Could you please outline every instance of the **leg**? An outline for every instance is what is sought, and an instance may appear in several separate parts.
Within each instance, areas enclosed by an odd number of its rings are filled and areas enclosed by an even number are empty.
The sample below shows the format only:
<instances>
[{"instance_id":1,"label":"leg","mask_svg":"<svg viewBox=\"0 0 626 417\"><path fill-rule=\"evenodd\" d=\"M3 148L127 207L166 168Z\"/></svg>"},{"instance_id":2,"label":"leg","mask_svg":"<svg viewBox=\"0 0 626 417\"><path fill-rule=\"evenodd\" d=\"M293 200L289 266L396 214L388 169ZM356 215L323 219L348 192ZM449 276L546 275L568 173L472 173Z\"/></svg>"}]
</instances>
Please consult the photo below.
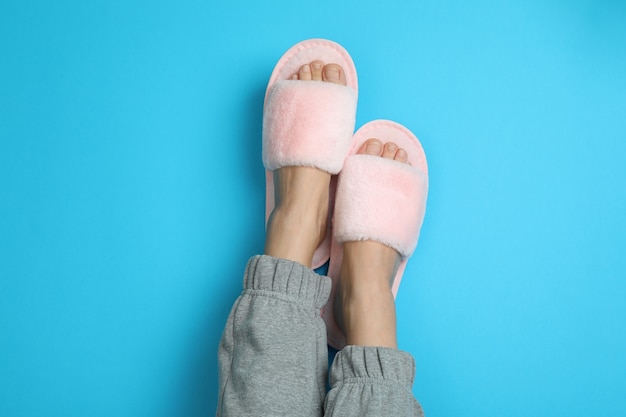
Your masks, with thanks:
<instances>
[{"instance_id":1,"label":"leg","mask_svg":"<svg viewBox=\"0 0 626 417\"><path fill-rule=\"evenodd\" d=\"M311 167L284 167L275 171L275 207L268 222L265 255L254 257L249 261L244 278L244 290L231 311L219 348L220 391L217 416L254 416L271 415L322 416L326 387L328 361L325 326L319 312L328 299L331 284L329 278L316 275L310 268L314 252L325 236L328 209L330 174ZM304 66L291 79L327 81L346 85L341 67L333 64L325 65L318 60Z\"/></svg>"},{"instance_id":2,"label":"leg","mask_svg":"<svg viewBox=\"0 0 626 417\"><path fill-rule=\"evenodd\" d=\"M348 346L338 353L331 369L331 390L327 395L325 408L327 416L423 416L421 407L411 393L416 364L410 354L397 350L395 304L391 289L391 284L400 260L398 253L383 244L372 241L345 242L335 310L338 322L345 332ZM379 140L369 140L359 152L396 160L399 164L406 162L406 153L391 142L383 146Z\"/></svg>"}]
</instances>

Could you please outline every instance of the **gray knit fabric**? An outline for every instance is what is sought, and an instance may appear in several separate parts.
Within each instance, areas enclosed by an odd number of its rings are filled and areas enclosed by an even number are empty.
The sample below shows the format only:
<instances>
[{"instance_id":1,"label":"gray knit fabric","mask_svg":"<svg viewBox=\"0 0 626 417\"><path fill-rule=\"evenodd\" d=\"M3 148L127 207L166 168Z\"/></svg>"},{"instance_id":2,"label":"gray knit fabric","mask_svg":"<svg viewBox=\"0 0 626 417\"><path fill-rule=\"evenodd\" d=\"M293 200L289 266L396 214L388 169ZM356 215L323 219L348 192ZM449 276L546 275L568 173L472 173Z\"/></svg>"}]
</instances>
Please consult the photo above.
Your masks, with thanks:
<instances>
[{"instance_id":1,"label":"gray knit fabric","mask_svg":"<svg viewBox=\"0 0 626 417\"><path fill-rule=\"evenodd\" d=\"M422 408L411 393L415 372L415 362L409 353L389 348L375 347L347 346L337 354L331 368L331 389L326 398L326 416L340 417L357 416L361 417L402 416L423 416Z\"/></svg>"},{"instance_id":2,"label":"gray knit fabric","mask_svg":"<svg viewBox=\"0 0 626 417\"><path fill-rule=\"evenodd\" d=\"M337 355L331 369L331 389L326 398L327 367L328 363L325 326L319 312L329 297L331 281L298 263L263 255L250 258L245 272L243 291L231 310L218 350L220 386L217 417L244 416L291 416L298 417L317 416L422 416L421 409L411 392L415 369L413 359L408 353L386 348L348 346Z\"/></svg>"}]
</instances>

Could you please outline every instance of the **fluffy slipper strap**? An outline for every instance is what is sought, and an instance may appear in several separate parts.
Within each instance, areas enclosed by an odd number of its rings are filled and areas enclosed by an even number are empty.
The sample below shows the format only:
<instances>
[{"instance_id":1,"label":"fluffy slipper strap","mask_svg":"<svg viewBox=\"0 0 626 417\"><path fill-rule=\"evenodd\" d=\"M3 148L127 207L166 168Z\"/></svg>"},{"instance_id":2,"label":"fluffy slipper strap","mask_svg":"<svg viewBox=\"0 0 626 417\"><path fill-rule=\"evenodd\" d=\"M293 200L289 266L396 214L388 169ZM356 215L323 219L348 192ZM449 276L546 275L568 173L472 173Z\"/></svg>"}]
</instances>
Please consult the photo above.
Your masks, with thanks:
<instances>
[{"instance_id":1,"label":"fluffy slipper strap","mask_svg":"<svg viewBox=\"0 0 626 417\"><path fill-rule=\"evenodd\" d=\"M263 126L263 161L267 170L274 170L283 166L309 166L321 169L334 175L340 171L349 148L355 122L357 96L355 91L345 86L323 81L308 81L280 80L268 92L264 113Z\"/></svg>"},{"instance_id":2,"label":"fluffy slipper strap","mask_svg":"<svg viewBox=\"0 0 626 417\"><path fill-rule=\"evenodd\" d=\"M404 258L411 256L416 246L425 209L424 203L427 192L427 177L421 172L408 165L403 165L391 160L383 159L377 156L363 155L355 155L347 158L337 187L341 190L336 196L334 219L334 235L338 242L369 240L377 241L395 249Z\"/></svg>"},{"instance_id":3,"label":"fluffy slipper strap","mask_svg":"<svg viewBox=\"0 0 626 417\"><path fill-rule=\"evenodd\" d=\"M341 243L348 241L369 240L377 241L395 249L404 259L411 256L416 246L425 211L428 187L427 165L422 147L412 133L400 125L387 121L375 121L365 126L355 136L355 142L350 155L346 160L339 181L335 205L333 232L336 240ZM408 164L402 164L392 160L370 155L354 154L366 140L373 137L378 138L385 142L392 141L406 150L409 158Z\"/></svg>"}]
</instances>

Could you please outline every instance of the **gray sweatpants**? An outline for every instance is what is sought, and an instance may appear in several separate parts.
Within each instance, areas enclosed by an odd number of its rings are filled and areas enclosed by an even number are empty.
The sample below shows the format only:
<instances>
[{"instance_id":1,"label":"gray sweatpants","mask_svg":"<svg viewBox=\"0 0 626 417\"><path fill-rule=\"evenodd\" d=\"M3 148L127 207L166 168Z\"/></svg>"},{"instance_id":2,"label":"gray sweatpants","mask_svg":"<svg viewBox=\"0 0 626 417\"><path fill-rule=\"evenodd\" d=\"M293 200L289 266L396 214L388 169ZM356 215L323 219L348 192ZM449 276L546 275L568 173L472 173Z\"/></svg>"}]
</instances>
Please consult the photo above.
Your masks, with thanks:
<instances>
[{"instance_id":1,"label":"gray sweatpants","mask_svg":"<svg viewBox=\"0 0 626 417\"><path fill-rule=\"evenodd\" d=\"M243 291L231 310L219 347L219 377L220 383L217 416L394 416L423 416L421 407L412 394L411 389L415 372L415 364L410 354L391 348L348 346L337 354L330 370L330 391L326 394L328 355L325 326L319 312L329 297L331 283L329 278L320 275L298 263L263 255L250 258L245 271Z\"/></svg>"}]
</instances>

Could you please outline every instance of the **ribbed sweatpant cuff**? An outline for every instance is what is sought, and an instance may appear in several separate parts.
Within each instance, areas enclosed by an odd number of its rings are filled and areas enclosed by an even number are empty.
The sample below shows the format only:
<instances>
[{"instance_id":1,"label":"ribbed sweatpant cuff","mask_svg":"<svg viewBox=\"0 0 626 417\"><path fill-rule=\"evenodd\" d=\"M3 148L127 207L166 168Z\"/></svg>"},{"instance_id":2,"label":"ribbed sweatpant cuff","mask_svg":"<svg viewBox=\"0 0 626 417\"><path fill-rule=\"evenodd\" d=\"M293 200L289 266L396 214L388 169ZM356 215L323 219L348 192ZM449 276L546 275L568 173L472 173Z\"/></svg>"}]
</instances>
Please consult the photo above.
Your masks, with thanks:
<instances>
[{"instance_id":1,"label":"ribbed sweatpant cuff","mask_svg":"<svg viewBox=\"0 0 626 417\"><path fill-rule=\"evenodd\" d=\"M326 303L330 294L331 282L328 277L318 275L311 269L299 263L266 255L256 255L249 260L245 270L243 287L245 291L253 290L258 291L266 291L281 294L317 309L321 309Z\"/></svg>"},{"instance_id":2,"label":"ribbed sweatpant cuff","mask_svg":"<svg viewBox=\"0 0 626 417\"><path fill-rule=\"evenodd\" d=\"M398 383L410 389L413 384L415 373L415 363L413 358L409 353L390 348L378 347L347 346L337 354L331 369L331 388L337 384L356 383L366 384L371 383Z\"/></svg>"}]
</instances>

